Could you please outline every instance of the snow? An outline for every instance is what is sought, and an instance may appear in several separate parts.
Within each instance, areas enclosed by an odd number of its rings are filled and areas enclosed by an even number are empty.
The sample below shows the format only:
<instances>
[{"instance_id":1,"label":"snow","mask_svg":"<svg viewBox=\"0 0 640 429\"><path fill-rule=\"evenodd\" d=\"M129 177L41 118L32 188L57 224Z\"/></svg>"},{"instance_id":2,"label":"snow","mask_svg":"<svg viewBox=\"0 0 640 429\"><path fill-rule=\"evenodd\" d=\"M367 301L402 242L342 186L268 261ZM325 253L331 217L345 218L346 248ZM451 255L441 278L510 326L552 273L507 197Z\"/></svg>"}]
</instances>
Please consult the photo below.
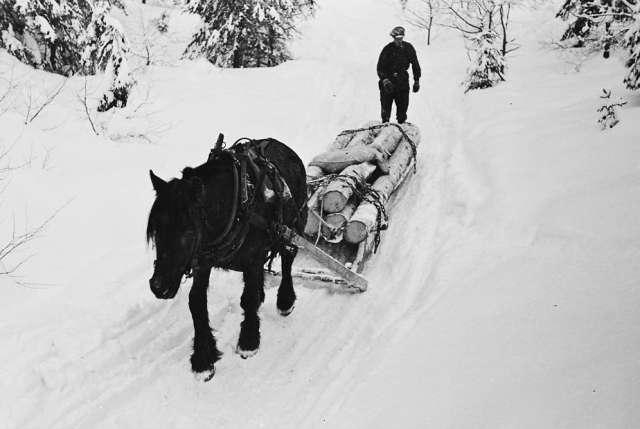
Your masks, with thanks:
<instances>
[{"instance_id":1,"label":"snow","mask_svg":"<svg viewBox=\"0 0 640 429\"><path fill-rule=\"evenodd\" d=\"M46 19L40 15L36 15L34 19L35 23L46 40L48 40L52 42L56 40L57 37L55 32Z\"/></svg>"},{"instance_id":2,"label":"snow","mask_svg":"<svg viewBox=\"0 0 640 429\"><path fill-rule=\"evenodd\" d=\"M204 160L220 131L229 143L240 137L274 137L292 146L306 162L327 147L339 131L379 118L375 63L392 27L403 21L397 0L323 0L315 17L301 25L301 37L293 45L294 60L270 69L221 70L204 61L179 61L196 21L172 8L168 39L155 38L153 50L167 55L149 68L133 68L137 79L126 109L99 114L94 110L105 75L87 79L89 108L100 134L93 134L81 102L85 80L71 77L58 97L30 124L23 124L30 94L32 113L60 84L62 78L30 69L0 51L0 76L13 76L16 87L0 104L0 143L15 169L3 183L1 223L3 241L11 233L13 216L18 231L38 225L60 209L42 233L12 261L31 256L14 277L0 276L0 427L15 428L257 428L518 427L627 428L640 426L640 154L640 96L623 88L625 69L620 60L593 58L575 65L545 43L562 33L562 23L553 19L557 3L514 10L513 33L522 47L509 56L506 80L493 89L462 93L467 61L461 37L439 29L431 47L424 46L425 36L408 26L406 39L416 46L423 70L420 93L412 94L408 118L422 129L417 173L401 190L381 246L366 272L371 285L365 294L347 294L298 284L295 312L283 319L275 307L275 289L270 288L261 311L262 339L259 354L245 361L234 353L240 322L241 275L230 272L214 272L209 297L210 319L224 355L211 382L203 383L190 374L189 361L193 331L187 304L188 281L173 301L157 301L147 288L154 256L144 243L145 220L154 197L147 170L167 179ZM619 112L620 124L602 132L597 123L601 87L629 101ZM119 18L126 32L140 24L138 18L159 16L162 7L130 4L128 18ZM0 99L9 83L1 79Z\"/></svg>"}]
</instances>

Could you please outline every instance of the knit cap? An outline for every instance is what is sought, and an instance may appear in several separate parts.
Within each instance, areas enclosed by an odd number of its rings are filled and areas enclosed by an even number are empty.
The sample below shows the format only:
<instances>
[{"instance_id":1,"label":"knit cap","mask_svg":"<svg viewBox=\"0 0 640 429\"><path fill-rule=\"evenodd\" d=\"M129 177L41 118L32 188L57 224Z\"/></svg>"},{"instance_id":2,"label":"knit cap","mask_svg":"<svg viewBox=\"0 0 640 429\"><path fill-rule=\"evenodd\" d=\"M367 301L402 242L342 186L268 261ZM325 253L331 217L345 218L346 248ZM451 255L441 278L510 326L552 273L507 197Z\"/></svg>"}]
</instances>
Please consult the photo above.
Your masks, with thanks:
<instances>
[{"instance_id":1,"label":"knit cap","mask_svg":"<svg viewBox=\"0 0 640 429\"><path fill-rule=\"evenodd\" d=\"M401 26L397 26L393 28L390 34L393 37L400 36L404 36L405 34L405 29Z\"/></svg>"}]
</instances>

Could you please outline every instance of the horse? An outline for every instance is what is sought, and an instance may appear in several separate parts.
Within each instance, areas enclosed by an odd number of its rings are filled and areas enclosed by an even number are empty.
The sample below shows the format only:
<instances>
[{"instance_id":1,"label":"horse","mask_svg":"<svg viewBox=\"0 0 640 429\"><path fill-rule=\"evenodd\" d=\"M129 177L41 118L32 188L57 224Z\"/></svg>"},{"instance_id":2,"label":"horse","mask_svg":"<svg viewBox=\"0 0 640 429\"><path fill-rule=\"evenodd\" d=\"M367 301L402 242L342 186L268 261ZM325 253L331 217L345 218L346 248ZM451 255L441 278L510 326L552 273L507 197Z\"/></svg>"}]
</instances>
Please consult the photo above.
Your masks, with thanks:
<instances>
[{"instance_id":1,"label":"horse","mask_svg":"<svg viewBox=\"0 0 640 429\"><path fill-rule=\"evenodd\" d=\"M306 203L307 199L306 174L304 164L295 152L282 142L271 138L256 140L240 139L230 148L222 148L222 134L208 161L194 168L186 167L182 172L182 178L165 181L149 171L156 197L149 214L147 228L147 242L153 242L156 252L153 275L149 281L151 290L158 299L172 299L177 295L183 276L194 277L188 299L194 327L193 351L190 359L192 371L208 380L215 374L215 364L222 356L210 327L207 306L207 295L212 267L242 272L244 285L240 303L244 315L235 351L243 358L253 356L258 350L260 343L260 322L258 311L265 298L264 285L264 265L276 255L280 255L282 276L277 295L277 309L282 316L287 316L293 310L296 298L291 275L291 268L298 249L286 242L278 232L278 226L283 225L301 234L304 230L307 216Z\"/></svg>"}]
</instances>

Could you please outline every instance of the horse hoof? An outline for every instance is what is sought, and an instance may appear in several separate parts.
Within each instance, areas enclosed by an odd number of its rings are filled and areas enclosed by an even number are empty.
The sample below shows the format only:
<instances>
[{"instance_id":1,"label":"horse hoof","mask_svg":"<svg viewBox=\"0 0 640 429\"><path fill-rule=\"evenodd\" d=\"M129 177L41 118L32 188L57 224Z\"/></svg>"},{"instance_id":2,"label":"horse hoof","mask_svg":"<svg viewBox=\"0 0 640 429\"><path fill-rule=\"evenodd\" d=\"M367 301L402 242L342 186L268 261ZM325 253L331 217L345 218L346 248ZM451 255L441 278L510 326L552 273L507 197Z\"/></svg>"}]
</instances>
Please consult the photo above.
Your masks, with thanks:
<instances>
[{"instance_id":1,"label":"horse hoof","mask_svg":"<svg viewBox=\"0 0 640 429\"><path fill-rule=\"evenodd\" d=\"M211 369L200 372L194 373L195 378L199 381L204 383L209 381L214 377L215 373L215 368L211 368Z\"/></svg>"},{"instance_id":2,"label":"horse hoof","mask_svg":"<svg viewBox=\"0 0 640 429\"><path fill-rule=\"evenodd\" d=\"M246 359L252 357L256 354L257 354L258 350L257 348L253 350L244 350L237 346L236 351L236 352L242 359Z\"/></svg>"},{"instance_id":3,"label":"horse hoof","mask_svg":"<svg viewBox=\"0 0 640 429\"><path fill-rule=\"evenodd\" d=\"M284 317L285 317L291 314L293 311L295 307L295 303L294 305L290 305L292 306L287 309L283 310L282 309L278 309L280 315Z\"/></svg>"}]
</instances>

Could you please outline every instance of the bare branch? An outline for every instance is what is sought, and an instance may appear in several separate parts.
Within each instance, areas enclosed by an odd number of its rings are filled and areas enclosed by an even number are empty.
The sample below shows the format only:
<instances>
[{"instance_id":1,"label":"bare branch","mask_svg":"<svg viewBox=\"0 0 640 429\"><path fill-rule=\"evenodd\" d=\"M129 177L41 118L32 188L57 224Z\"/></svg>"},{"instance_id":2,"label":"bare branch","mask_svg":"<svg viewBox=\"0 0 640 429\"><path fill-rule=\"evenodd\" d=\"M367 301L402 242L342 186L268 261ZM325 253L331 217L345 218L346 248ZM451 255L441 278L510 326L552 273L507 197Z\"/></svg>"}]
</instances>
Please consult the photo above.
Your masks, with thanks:
<instances>
[{"instance_id":1,"label":"bare branch","mask_svg":"<svg viewBox=\"0 0 640 429\"><path fill-rule=\"evenodd\" d=\"M28 119L30 115L31 111L32 103L32 90L30 86L28 88L27 108L27 109L24 122L25 125L28 124Z\"/></svg>"},{"instance_id":2,"label":"bare branch","mask_svg":"<svg viewBox=\"0 0 640 429\"><path fill-rule=\"evenodd\" d=\"M96 129L93 121L90 114L87 103L87 79L85 75L84 82L84 90L82 94L83 95L77 95L78 100L83 104L86 116L87 117L92 129L96 136L100 135Z\"/></svg>"},{"instance_id":3,"label":"bare branch","mask_svg":"<svg viewBox=\"0 0 640 429\"><path fill-rule=\"evenodd\" d=\"M46 98L44 102L32 116L28 120L29 124L43 111L45 107L52 103L55 99L60 93L65 86L69 78L64 78L62 82L55 91Z\"/></svg>"},{"instance_id":4,"label":"bare branch","mask_svg":"<svg viewBox=\"0 0 640 429\"><path fill-rule=\"evenodd\" d=\"M11 238L0 249L0 265L2 268L0 275L8 275L14 273L30 259L32 255L26 257L9 267L6 266L6 259L7 257L23 247L31 241L37 238L57 215L62 210L70 203L70 201L59 208L39 225L33 229L21 233L17 233L15 223L15 216L12 221L13 224Z\"/></svg>"}]
</instances>

